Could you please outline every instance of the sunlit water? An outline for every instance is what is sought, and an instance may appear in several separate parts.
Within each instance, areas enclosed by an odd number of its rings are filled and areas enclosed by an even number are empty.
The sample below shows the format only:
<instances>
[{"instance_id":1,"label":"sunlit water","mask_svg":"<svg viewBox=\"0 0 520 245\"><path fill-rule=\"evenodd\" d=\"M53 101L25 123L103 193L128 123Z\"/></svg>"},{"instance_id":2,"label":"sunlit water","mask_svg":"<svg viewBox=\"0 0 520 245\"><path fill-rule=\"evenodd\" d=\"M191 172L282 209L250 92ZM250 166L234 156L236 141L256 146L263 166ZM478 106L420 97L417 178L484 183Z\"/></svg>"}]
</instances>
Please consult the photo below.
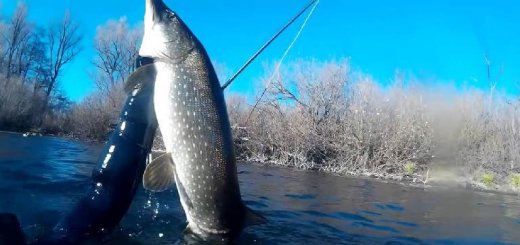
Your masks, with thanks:
<instances>
[{"instance_id":1,"label":"sunlit water","mask_svg":"<svg viewBox=\"0 0 520 245\"><path fill-rule=\"evenodd\" d=\"M266 224L247 228L239 239L242 244L449 244L507 244L520 242L520 202L518 196L484 193L465 190L442 190L433 188L413 187L367 179L331 176L326 174L244 164L239 164L239 176L243 198L248 206L260 212L270 221ZM17 214L26 233L32 237L51 229L64 212L68 211L78 198L83 195L91 172L102 146L62 139L43 137L23 137L17 134L0 133L0 212L12 212ZM108 244L172 244L179 240L186 225L184 215L175 190L153 195L140 189L128 213L117 230L103 241Z\"/></svg>"}]
</instances>

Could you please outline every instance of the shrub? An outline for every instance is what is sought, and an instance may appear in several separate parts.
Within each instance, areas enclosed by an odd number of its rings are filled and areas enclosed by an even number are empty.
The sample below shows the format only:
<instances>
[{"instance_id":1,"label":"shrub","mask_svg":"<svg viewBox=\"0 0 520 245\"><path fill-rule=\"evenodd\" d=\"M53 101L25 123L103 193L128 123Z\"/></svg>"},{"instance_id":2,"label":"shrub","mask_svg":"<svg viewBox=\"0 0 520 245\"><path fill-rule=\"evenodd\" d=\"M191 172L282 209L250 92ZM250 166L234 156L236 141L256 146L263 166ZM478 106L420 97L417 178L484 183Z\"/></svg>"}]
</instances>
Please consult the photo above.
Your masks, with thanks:
<instances>
[{"instance_id":1,"label":"shrub","mask_svg":"<svg viewBox=\"0 0 520 245\"><path fill-rule=\"evenodd\" d=\"M482 176L482 182L483 182L485 186L490 187L494 184L495 180L495 175L492 173L484 173Z\"/></svg>"},{"instance_id":2,"label":"shrub","mask_svg":"<svg viewBox=\"0 0 520 245\"><path fill-rule=\"evenodd\" d=\"M515 173L511 175L511 183L512 187L517 188L515 189L520 189L520 175L519 173Z\"/></svg>"},{"instance_id":3,"label":"shrub","mask_svg":"<svg viewBox=\"0 0 520 245\"><path fill-rule=\"evenodd\" d=\"M408 161L404 166L404 170L406 174L410 175L414 173L416 170L416 164L414 162Z\"/></svg>"}]
</instances>

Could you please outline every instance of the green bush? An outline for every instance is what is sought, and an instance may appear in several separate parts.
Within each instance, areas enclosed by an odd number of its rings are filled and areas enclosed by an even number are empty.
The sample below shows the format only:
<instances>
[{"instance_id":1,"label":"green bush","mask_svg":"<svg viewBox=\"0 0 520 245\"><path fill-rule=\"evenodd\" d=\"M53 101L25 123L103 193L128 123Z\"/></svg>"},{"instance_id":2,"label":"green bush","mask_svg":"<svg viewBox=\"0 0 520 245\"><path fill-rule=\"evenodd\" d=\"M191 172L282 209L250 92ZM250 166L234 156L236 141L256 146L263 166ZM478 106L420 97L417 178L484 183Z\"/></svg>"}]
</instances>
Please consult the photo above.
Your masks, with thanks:
<instances>
[{"instance_id":1,"label":"green bush","mask_svg":"<svg viewBox=\"0 0 520 245\"><path fill-rule=\"evenodd\" d=\"M493 185L495 177L493 173L484 173L482 177L482 182L483 182L485 186L490 187Z\"/></svg>"},{"instance_id":2,"label":"green bush","mask_svg":"<svg viewBox=\"0 0 520 245\"><path fill-rule=\"evenodd\" d=\"M410 161L408 161L404 166L405 173L409 175L413 174L416 170L416 164L414 162Z\"/></svg>"},{"instance_id":3,"label":"green bush","mask_svg":"<svg viewBox=\"0 0 520 245\"><path fill-rule=\"evenodd\" d=\"M520 189L520 174L518 173L514 173L513 175L512 173L511 180L511 185L515 188Z\"/></svg>"}]
</instances>

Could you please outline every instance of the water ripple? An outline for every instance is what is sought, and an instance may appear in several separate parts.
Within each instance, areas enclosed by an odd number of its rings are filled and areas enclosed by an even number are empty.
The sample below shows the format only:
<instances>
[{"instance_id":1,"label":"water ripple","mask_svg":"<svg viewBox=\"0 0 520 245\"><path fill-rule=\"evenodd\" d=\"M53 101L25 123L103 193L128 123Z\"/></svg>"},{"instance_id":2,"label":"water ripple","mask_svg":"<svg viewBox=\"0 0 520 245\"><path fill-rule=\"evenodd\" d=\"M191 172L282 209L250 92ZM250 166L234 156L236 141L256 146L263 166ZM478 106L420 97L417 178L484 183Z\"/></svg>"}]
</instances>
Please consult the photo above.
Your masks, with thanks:
<instances>
[{"instance_id":1,"label":"water ripple","mask_svg":"<svg viewBox=\"0 0 520 245\"><path fill-rule=\"evenodd\" d=\"M316 195L306 194L285 194L285 196L291 199L300 200L311 200L316 198Z\"/></svg>"}]
</instances>

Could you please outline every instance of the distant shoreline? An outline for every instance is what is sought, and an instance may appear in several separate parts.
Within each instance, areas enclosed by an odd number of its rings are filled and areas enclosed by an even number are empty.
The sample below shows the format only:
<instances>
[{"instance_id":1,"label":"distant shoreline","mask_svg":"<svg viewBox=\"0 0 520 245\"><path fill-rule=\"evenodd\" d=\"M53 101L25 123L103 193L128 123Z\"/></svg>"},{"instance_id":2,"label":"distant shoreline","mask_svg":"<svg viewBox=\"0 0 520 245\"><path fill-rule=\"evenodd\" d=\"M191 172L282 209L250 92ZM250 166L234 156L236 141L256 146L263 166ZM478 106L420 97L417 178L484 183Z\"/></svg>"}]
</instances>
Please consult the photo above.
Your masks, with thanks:
<instances>
[{"instance_id":1,"label":"distant shoreline","mask_svg":"<svg viewBox=\"0 0 520 245\"><path fill-rule=\"evenodd\" d=\"M42 137L55 138L59 138L63 139L72 140L84 143L88 143L93 144L91 143L98 144L102 144L105 142L103 141L91 139L86 138L74 137L71 136L58 134L59 135L50 134L46 134L42 133L41 135L29 136L27 137ZM0 130L0 133L12 134L16 134L21 135L25 134L27 132L7 131Z\"/></svg>"}]
</instances>

